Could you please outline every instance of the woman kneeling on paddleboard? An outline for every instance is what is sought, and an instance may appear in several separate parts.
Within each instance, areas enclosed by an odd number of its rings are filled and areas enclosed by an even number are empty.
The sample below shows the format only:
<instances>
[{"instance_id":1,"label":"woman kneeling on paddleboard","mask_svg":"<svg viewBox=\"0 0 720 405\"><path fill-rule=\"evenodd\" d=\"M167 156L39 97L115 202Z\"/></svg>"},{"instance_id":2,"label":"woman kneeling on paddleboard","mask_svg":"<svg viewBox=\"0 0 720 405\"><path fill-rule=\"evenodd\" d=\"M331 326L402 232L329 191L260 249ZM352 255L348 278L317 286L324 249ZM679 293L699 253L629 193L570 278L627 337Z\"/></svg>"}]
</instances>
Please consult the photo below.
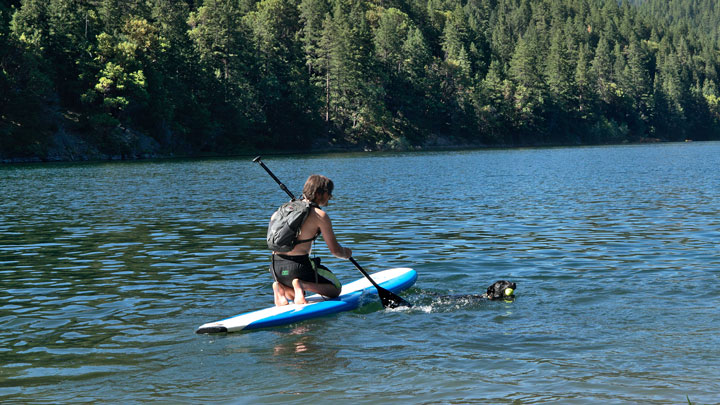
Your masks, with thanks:
<instances>
[{"instance_id":1,"label":"woman kneeling on paddleboard","mask_svg":"<svg viewBox=\"0 0 720 405\"><path fill-rule=\"evenodd\" d=\"M296 243L292 250L282 253L273 251L270 270L275 280L273 284L275 306L288 305L288 299L297 304L307 304L303 291L311 291L330 298L339 296L341 289L341 284L335 275L328 269L320 264L320 258L309 258L313 242L321 233L331 253L338 258L346 259L352 256L351 249L341 246L336 240L330 218L320 207L327 206L332 194L334 186L332 181L327 177L319 175L310 175L303 188L303 200L310 204L309 212L301 227Z\"/></svg>"}]
</instances>

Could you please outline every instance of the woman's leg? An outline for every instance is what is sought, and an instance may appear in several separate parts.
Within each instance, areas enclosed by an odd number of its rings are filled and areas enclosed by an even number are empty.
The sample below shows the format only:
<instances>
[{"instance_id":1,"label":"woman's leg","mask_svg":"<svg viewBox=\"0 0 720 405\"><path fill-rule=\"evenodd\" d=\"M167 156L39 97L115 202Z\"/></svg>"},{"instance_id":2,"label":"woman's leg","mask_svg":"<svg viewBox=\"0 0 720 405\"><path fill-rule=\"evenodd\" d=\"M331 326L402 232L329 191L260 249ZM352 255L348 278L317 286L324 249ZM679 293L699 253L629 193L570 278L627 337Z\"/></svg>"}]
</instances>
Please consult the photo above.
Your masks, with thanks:
<instances>
[{"instance_id":1,"label":"woman's leg","mask_svg":"<svg viewBox=\"0 0 720 405\"><path fill-rule=\"evenodd\" d=\"M304 291L310 291L330 298L334 298L340 295L341 289L336 287L334 284L326 283L321 284L304 281L295 278L293 281L294 297L295 295L294 304L307 304L304 294Z\"/></svg>"},{"instance_id":2,"label":"woman's leg","mask_svg":"<svg viewBox=\"0 0 720 405\"><path fill-rule=\"evenodd\" d=\"M313 292L329 298L334 298L340 295L341 289L334 284L328 283L321 283L321 284L310 282L304 281L300 281L303 290Z\"/></svg>"},{"instance_id":3,"label":"woman's leg","mask_svg":"<svg viewBox=\"0 0 720 405\"><path fill-rule=\"evenodd\" d=\"M295 290L282 284L278 282L274 282L273 287L275 299L275 305L278 306L288 305L289 304L288 300L294 301L295 295Z\"/></svg>"},{"instance_id":4,"label":"woman's leg","mask_svg":"<svg viewBox=\"0 0 720 405\"><path fill-rule=\"evenodd\" d=\"M282 285L278 282L277 281L273 283L274 299L274 301L276 306L281 306L288 305L288 301L285 294L285 290Z\"/></svg>"},{"instance_id":5,"label":"woman's leg","mask_svg":"<svg viewBox=\"0 0 720 405\"><path fill-rule=\"evenodd\" d=\"M295 304L307 304L304 294L304 289L306 289L305 285L309 283L307 283L302 281L296 278L297 279L293 279L292 283L294 291L294 300Z\"/></svg>"},{"instance_id":6,"label":"woman's leg","mask_svg":"<svg viewBox=\"0 0 720 405\"><path fill-rule=\"evenodd\" d=\"M304 290L314 292L329 298L334 298L340 296L342 285L336 276L327 267L320 265L318 260L314 267L316 272L315 277L317 283L303 281Z\"/></svg>"}]
</instances>

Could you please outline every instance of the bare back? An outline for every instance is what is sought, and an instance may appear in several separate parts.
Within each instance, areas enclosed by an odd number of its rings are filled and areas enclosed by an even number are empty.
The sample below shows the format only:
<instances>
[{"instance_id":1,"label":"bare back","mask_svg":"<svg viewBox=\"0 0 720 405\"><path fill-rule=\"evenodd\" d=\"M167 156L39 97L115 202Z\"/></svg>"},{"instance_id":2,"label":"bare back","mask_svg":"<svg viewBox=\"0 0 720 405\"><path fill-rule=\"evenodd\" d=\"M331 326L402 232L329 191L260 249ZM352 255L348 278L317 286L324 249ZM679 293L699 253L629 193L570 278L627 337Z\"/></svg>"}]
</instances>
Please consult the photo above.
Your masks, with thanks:
<instances>
[{"instance_id":1,"label":"bare back","mask_svg":"<svg viewBox=\"0 0 720 405\"><path fill-rule=\"evenodd\" d=\"M337 241L333 230L331 221L328 215L322 209L315 207L311 207L308 216L302 225L298 240L311 239L320 232L331 253L338 258L349 258L348 249L343 248ZM310 253L312 248L312 241L296 244L293 250L284 254L293 256L306 255Z\"/></svg>"}]
</instances>

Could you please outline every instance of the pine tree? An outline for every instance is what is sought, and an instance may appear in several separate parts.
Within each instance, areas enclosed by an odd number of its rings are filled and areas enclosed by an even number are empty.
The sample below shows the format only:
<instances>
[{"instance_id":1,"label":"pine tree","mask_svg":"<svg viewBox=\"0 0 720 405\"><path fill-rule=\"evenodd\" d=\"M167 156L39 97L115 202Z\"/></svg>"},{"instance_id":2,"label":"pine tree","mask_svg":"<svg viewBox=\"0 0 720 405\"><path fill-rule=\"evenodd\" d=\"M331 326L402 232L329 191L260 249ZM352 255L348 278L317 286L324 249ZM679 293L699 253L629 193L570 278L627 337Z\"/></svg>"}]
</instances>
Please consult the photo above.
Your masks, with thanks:
<instances>
[{"instance_id":1,"label":"pine tree","mask_svg":"<svg viewBox=\"0 0 720 405\"><path fill-rule=\"evenodd\" d=\"M323 25L325 20L330 14L330 6L326 0L302 0L299 4L301 29L300 36L303 46L303 50L306 57L306 62L309 75L316 75L320 72L324 71L322 60L323 60L323 50L321 44L323 32Z\"/></svg>"},{"instance_id":2,"label":"pine tree","mask_svg":"<svg viewBox=\"0 0 720 405\"><path fill-rule=\"evenodd\" d=\"M661 98L665 104L666 115L661 117L665 124L668 134L676 134L676 139L680 138L677 134L681 134L684 139L685 128L687 128L686 106L689 95L689 83L683 80L682 67L677 55L672 52L664 56L664 62L660 69L660 74L657 80L660 84L659 88L656 92L656 98Z\"/></svg>"},{"instance_id":3,"label":"pine tree","mask_svg":"<svg viewBox=\"0 0 720 405\"><path fill-rule=\"evenodd\" d=\"M490 65L487 74L483 80L476 95L475 103L478 116L478 127L483 141L490 144L511 144L513 140L505 137L510 131L512 124L512 120L513 102L512 97L513 91L511 82L504 78L501 66L501 62L497 60L493 60Z\"/></svg>"},{"instance_id":4,"label":"pine tree","mask_svg":"<svg viewBox=\"0 0 720 405\"><path fill-rule=\"evenodd\" d=\"M464 48L466 53L469 44L468 37L468 33L469 29L467 25L467 18L463 8L458 4L448 20L447 19L443 33L442 46L446 60L458 60L461 52L462 52Z\"/></svg>"},{"instance_id":5,"label":"pine tree","mask_svg":"<svg viewBox=\"0 0 720 405\"><path fill-rule=\"evenodd\" d=\"M544 102L544 82L540 68L541 68L538 39L534 27L531 25L518 43L510 63L509 76L515 87L514 102L517 130L524 136L541 132L542 109ZM522 140L518 138L516 143L526 143L528 139Z\"/></svg>"},{"instance_id":6,"label":"pine tree","mask_svg":"<svg viewBox=\"0 0 720 405\"><path fill-rule=\"evenodd\" d=\"M632 109L637 118L636 127L632 129L636 132L645 134L648 130L647 127L653 113L651 99L652 90L651 86L649 73L647 67L647 55L645 50L635 35L631 35L630 42L627 52L628 53L626 71L628 72L624 75L626 82L625 89L631 101Z\"/></svg>"},{"instance_id":7,"label":"pine tree","mask_svg":"<svg viewBox=\"0 0 720 405\"><path fill-rule=\"evenodd\" d=\"M594 97L591 84L591 76L589 68L590 63L587 44L582 43L579 48L576 68L574 74L574 81L576 85L576 101L575 105L580 118L584 120L588 119L592 113L592 109L591 105Z\"/></svg>"},{"instance_id":8,"label":"pine tree","mask_svg":"<svg viewBox=\"0 0 720 405\"><path fill-rule=\"evenodd\" d=\"M205 73L213 76L211 92L218 95L220 101L212 102L210 110L220 126L218 132L208 135L203 141L203 147L213 148L227 142L221 138L241 145L250 142L252 137L250 131L255 122L264 121L258 105L255 90L250 83L249 77L257 70L254 63L257 59L252 46L250 30L244 22L238 4L232 0L205 0L196 12L191 12L188 22L191 27L189 34Z\"/></svg>"},{"instance_id":9,"label":"pine tree","mask_svg":"<svg viewBox=\"0 0 720 405\"><path fill-rule=\"evenodd\" d=\"M571 89L573 85L574 77L572 67L565 37L562 29L558 28L554 30L554 32L550 45L550 49L545 62L545 70L544 74L550 94L561 109L567 110L567 104L571 96Z\"/></svg>"},{"instance_id":10,"label":"pine tree","mask_svg":"<svg viewBox=\"0 0 720 405\"><path fill-rule=\"evenodd\" d=\"M403 45L411 28L409 18L406 14L395 8L391 8L381 11L377 29L375 30L374 37L375 52L379 59L390 67L396 73L401 72L403 61Z\"/></svg>"},{"instance_id":11,"label":"pine tree","mask_svg":"<svg viewBox=\"0 0 720 405\"><path fill-rule=\"evenodd\" d=\"M432 100L426 90L431 84L427 73L433 61L432 55L427 41L419 28L413 26L409 31L402 47L402 71L399 77L400 81L399 86L404 90L399 102L398 113L407 120L404 124L406 127L404 131L406 137L415 144L421 144L425 138L425 134L431 131L435 118L432 112Z\"/></svg>"},{"instance_id":12,"label":"pine tree","mask_svg":"<svg viewBox=\"0 0 720 405\"><path fill-rule=\"evenodd\" d=\"M20 8L16 11L12 17L11 26L12 31L16 36L20 42L33 46L38 51L48 46L50 26L48 14L48 2L44 0L23 0Z\"/></svg>"},{"instance_id":13,"label":"pine tree","mask_svg":"<svg viewBox=\"0 0 720 405\"><path fill-rule=\"evenodd\" d=\"M48 48L45 53L49 58L54 69L54 80L62 102L72 108L78 108L80 104L80 97L83 91L91 85L90 77L95 73L91 55L86 51L92 46L96 33L97 19L92 11L86 4L73 0L51 0L47 7L49 24L52 28L48 40Z\"/></svg>"},{"instance_id":14,"label":"pine tree","mask_svg":"<svg viewBox=\"0 0 720 405\"><path fill-rule=\"evenodd\" d=\"M613 90L611 86L613 81L612 58L609 43L605 37L601 37L598 43L592 63L592 70L594 78L596 90L600 100L607 104L611 102L613 95Z\"/></svg>"},{"instance_id":15,"label":"pine tree","mask_svg":"<svg viewBox=\"0 0 720 405\"><path fill-rule=\"evenodd\" d=\"M331 84L334 85L335 78L332 71L333 61L333 56L335 53L334 39L336 36L336 30L334 21L330 14L327 14L322 26L322 34L319 41L318 50L318 55L316 61L317 73L316 77L321 78L312 82L318 87L322 88L323 99L324 103L324 120L326 125L330 123L331 119L330 115L331 103L335 99L331 99Z\"/></svg>"},{"instance_id":16,"label":"pine tree","mask_svg":"<svg viewBox=\"0 0 720 405\"><path fill-rule=\"evenodd\" d=\"M186 2L171 0L154 0L152 15L161 51L156 54L157 62L149 72L148 90L151 95L147 126L165 143L172 145L193 140L191 136L208 132L208 126L212 119L209 115L208 107L211 102L206 88L211 86L202 74L192 42L188 35L188 21L190 9Z\"/></svg>"},{"instance_id":17,"label":"pine tree","mask_svg":"<svg viewBox=\"0 0 720 405\"><path fill-rule=\"evenodd\" d=\"M246 15L245 19L251 27L256 45L259 64L258 80L256 85L259 102L263 107L267 130L272 144L285 148L294 148L309 146L309 135L316 129L312 127L315 117L307 113L318 110L312 93L308 91L309 75L305 67L306 63L302 48L302 42L298 39L301 28L299 11L296 3L285 0L264 0L256 4L256 11Z\"/></svg>"},{"instance_id":18,"label":"pine tree","mask_svg":"<svg viewBox=\"0 0 720 405\"><path fill-rule=\"evenodd\" d=\"M0 8L0 46L0 97L0 155L6 154L10 156L36 156L41 153L49 140L53 117L50 113L48 106L53 97L52 69L44 58L43 52L49 41L49 28L46 3L27 0L22 2L22 8L14 13L8 30L5 16L6 8Z\"/></svg>"},{"instance_id":19,"label":"pine tree","mask_svg":"<svg viewBox=\"0 0 720 405\"><path fill-rule=\"evenodd\" d=\"M500 62L504 65L509 65L515 45L515 39L511 33L513 32L507 21L507 16L503 13L498 13L497 20L492 23L493 28L491 38L491 48L493 53Z\"/></svg>"},{"instance_id":20,"label":"pine tree","mask_svg":"<svg viewBox=\"0 0 720 405\"><path fill-rule=\"evenodd\" d=\"M431 51L427 42L419 28L415 27L410 29L403 43L402 48L403 62L402 60L403 74L409 76L413 83L417 83L424 77L426 68L431 63L432 59Z\"/></svg>"},{"instance_id":21,"label":"pine tree","mask_svg":"<svg viewBox=\"0 0 720 405\"><path fill-rule=\"evenodd\" d=\"M347 134L346 139L352 143L364 143L374 146L385 137L387 129L381 126L387 112L381 102L384 98L378 77L374 73L372 54L372 36L365 15L365 3L358 0L353 0L345 7L340 1L336 5L333 16L333 29L334 39L330 56L329 83L330 112L335 128Z\"/></svg>"},{"instance_id":22,"label":"pine tree","mask_svg":"<svg viewBox=\"0 0 720 405\"><path fill-rule=\"evenodd\" d=\"M549 51L545 59L544 78L548 89L547 113L548 117L547 124L547 132L554 138L551 140L564 142L572 137L571 132L571 118L573 114L572 108L573 90L575 86L574 79L574 65L565 34L560 27L556 26L553 30Z\"/></svg>"}]
</instances>

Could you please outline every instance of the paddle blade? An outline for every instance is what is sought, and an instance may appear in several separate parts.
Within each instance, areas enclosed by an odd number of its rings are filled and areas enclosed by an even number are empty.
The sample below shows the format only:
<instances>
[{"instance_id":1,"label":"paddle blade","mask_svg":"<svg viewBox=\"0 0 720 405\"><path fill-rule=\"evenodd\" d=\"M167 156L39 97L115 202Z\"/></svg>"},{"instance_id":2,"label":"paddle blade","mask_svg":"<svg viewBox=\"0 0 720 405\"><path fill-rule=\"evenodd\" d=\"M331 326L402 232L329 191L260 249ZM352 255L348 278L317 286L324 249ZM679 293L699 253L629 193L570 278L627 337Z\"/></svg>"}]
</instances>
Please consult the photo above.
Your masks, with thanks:
<instances>
[{"instance_id":1,"label":"paddle blade","mask_svg":"<svg viewBox=\"0 0 720 405\"><path fill-rule=\"evenodd\" d=\"M409 308L413 306L404 299L388 290L378 287L378 293L382 303L383 307L388 308L408 307Z\"/></svg>"},{"instance_id":2,"label":"paddle blade","mask_svg":"<svg viewBox=\"0 0 720 405\"><path fill-rule=\"evenodd\" d=\"M382 304L384 308L411 307L413 306L401 297L395 294L390 291L379 286L370 276L357 262L352 256L348 258L351 262L371 283L377 290Z\"/></svg>"}]
</instances>

